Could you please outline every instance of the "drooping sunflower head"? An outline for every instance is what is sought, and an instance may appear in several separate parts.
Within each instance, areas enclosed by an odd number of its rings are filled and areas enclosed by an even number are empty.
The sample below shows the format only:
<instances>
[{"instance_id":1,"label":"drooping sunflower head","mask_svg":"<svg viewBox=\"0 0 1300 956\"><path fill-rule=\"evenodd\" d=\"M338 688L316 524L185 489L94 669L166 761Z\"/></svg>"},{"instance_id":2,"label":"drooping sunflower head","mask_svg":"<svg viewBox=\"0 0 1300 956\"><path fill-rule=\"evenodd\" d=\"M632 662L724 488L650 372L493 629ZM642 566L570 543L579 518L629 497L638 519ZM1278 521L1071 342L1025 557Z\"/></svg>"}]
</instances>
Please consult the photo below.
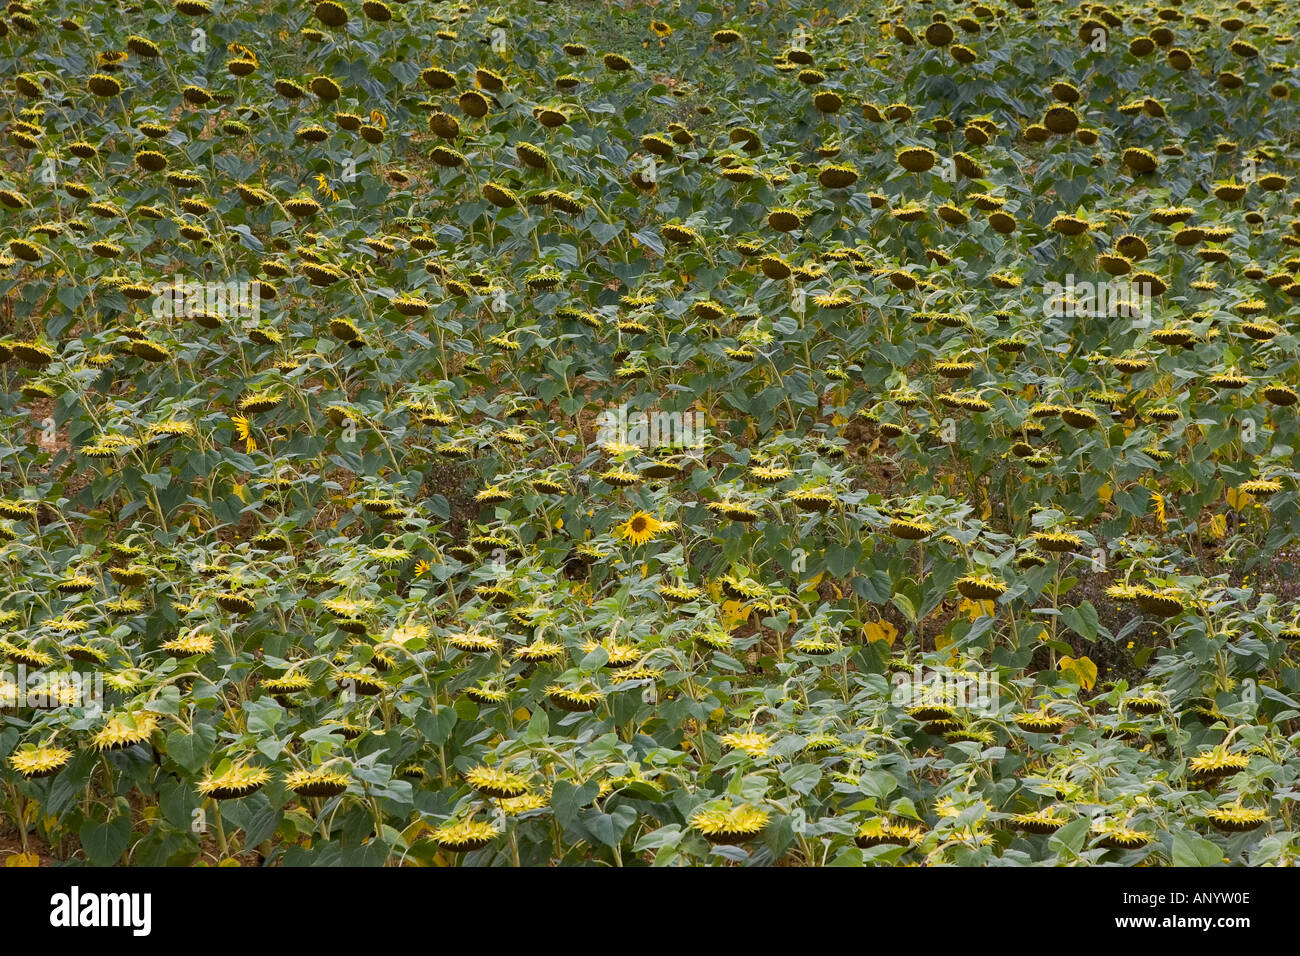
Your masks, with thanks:
<instances>
[{"instance_id":1,"label":"drooping sunflower head","mask_svg":"<svg viewBox=\"0 0 1300 956\"><path fill-rule=\"evenodd\" d=\"M553 683L546 688L546 695L550 702L562 710L573 712L588 712L594 710L604 698L605 694L600 688L593 685L569 686Z\"/></svg>"},{"instance_id":2,"label":"drooping sunflower head","mask_svg":"<svg viewBox=\"0 0 1300 956\"><path fill-rule=\"evenodd\" d=\"M440 849L452 853L465 853L485 848L498 833L490 822L477 822L470 819L460 821L450 822L434 830L431 836Z\"/></svg>"},{"instance_id":3,"label":"drooping sunflower head","mask_svg":"<svg viewBox=\"0 0 1300 956\"><path fill-rule=\"evenodd\" d=\"M1014 721L1019 728L1027 733L1048 734L1055 734L1060 732L1065 728L1066 722L1064 718L1046 711L1041 710L1033 713L1025 712L1015 715Z\"/></svg>"},{"instance_id":4,"label":"drooping sunflower head","mask_svg":"<svg viewBox=\"0 0 1300 956\"><path fill-rule=\"evenodd\" d=\"M145 711L140 711L133 713L123 713L110 716L107 722L91 739L92 747L101 752L121 749L148 741L158 728L159 718L156 713Z\"/></svg>"},{"instance_id":5,"label":"drooping sunflower head","mask_svg":"<svg viewBox=\"0 0 1300 956\"><path fill-rule=\"evenodd\" d=\"M503 799L521 796L529 790L528 779L524 775L503 769L481 765L473 768L465 774L466 781L472 789L487 796Z\"/></svg>"},{"instance_id":6,"label":"drooping sunflower head","mask_svg":"<svg viewBox=\"0 0 1300 956\"><path fill-rule=\"evenodd\" d=\"M912 173L926 172L934 166L938 158L936 153L927 147L915 146L905 148L899 151L896 156L897 163L905 170Z\"/></svg>"},{"instance_id":7,"label":"drooping sunflower head","mask_svg":"<svg viewBox=\"0 0 1300 956\"><path fill-rule=\"evenodd\" d=\"M1221 831L1231 833L1245 832L1259 828L1271 818L1267 809L1244 807L1238 804L1232 804L1227 806L1213 808L1206 813L1213 826Z\"/></svg>"},{"instance_id":8,"label":"drooping sunflower head","mask_svg":"<svg viewBox=\"0 0 1300 956\"><path fill-rule=\"evenodd\" d=\"M1246 753L1230 752L1219 746L1192 756L1188 763L1188 769L1194 781L1200 783L1211 782L1237 773L1248 768L1250 758Z\"/></svg>"},{"instance_id":9,"label":"drooping sunflower head","mask_svg":"<svg viewBox=\"0 0 1300 956\"><path fill-rule=\"evenodd\" d=\"M172 656L180 658L208 654L215 649L215 639L209 634L191 630L165 642L160 646Z\"/></svg>"},{"instance_id":10,"label":"drooping sunflower head","mask_svg":"<svg viewBox=\"0 0 1300 956\"><path fill-rule=\"evenodd\" d=\"M294 770L285 777L285 786L300 797L317 798L326 798L336 796L345 792L350 782L349 775L324 768Z\"/></svg>"},{"instance_id":11,"label":"drooping sunflower head","mask_svg":"<svg viewBox=\"0 0 1300 956\"><path fill-rule=\"evenodd\" d=\"M45 778L52 776L64 768L72 757L72 752L66 749L52 746L38 746L19 749L9 757L10 766L22 777L29 780Z\"/></svg>"},{"instance_id":12,"label":"drooping sunflower head","mask_svg":"<svg viewBox=\"0 0 1300 956\"><path fill-rule=\"evenodd\" d=\"M855 833L855 841L859 847L864 849L882 845L913 847L917 845L925 834L923 828L918 825L896 823L884 817L875 817L864 822Z\"/></svg>"},{"instance_id":13,"label":"drooping sunflower head","mask_svg":"<svg viewBox=\"0 0 1300 956\"><path fill-rule=\"evenodd\" d=\"M957 580L956 588L962 596L971 600L988 601L997 600L1009 590L1008 585L989 575L967 575Z\"/></svg>"},{"instance_id":14,"label":"drooping sunflower head","mask_svg":"<svg viewBox=\"0 0 1300 956\"><path fill-rule=\"evenodd\" d=\"M1091 829L1098 839L1098 845L1107 849L1126 850L1142 849L1151 843L1154 838L1149 834L1131 828L1117 821L1103 819L1094 823Z\"/></svg>"},{"instance_id":15,"label":"drooping sunflower head","mask_svg":"<svg viewBox=\"0 0 1300 956\"><path fill-rule=\"evenodd\" d=\"M203 795L218 800L235 799L250 795L260 789L272 778L269 770L244 764L235 764L219 774L211 774L198 783L198 790Z\"/></svg>"},{"instance_id":16,"label":"drooping sunflower head","mask_svg":"<svg viewBox=\"0 0 1300 956\"><path fill-rule=\"evenodd\" d=\"M730 807L714 808L703 807L690 817L690 825L711 843L735 845L749 841L761 833L768 823L771 815L762 808L746 804L742 804Z\"/></svg>"}]
</instances>

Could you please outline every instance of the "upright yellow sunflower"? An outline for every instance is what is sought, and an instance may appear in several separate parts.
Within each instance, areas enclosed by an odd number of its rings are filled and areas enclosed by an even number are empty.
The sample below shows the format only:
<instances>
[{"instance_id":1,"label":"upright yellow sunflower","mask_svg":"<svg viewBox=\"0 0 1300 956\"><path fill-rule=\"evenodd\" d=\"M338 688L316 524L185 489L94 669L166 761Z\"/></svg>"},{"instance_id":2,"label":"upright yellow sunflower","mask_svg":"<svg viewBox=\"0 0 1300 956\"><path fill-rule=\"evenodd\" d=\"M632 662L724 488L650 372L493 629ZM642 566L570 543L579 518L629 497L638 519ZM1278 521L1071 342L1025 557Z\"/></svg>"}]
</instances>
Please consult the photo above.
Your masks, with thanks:
<instances>
[{"instance_id":1,"label":"upright yellow sunflower","mask_svg":"<svg viewBox=\"0 0 1300 956\"><path fill-rule=\"evenodd\" d=\"M642 545L653 539L658 533L670 531L676 527L676 522L662 521L645 511L638 511L616 528L616 534L620 537L634 545Z\"/></svg>"}]
</instances>

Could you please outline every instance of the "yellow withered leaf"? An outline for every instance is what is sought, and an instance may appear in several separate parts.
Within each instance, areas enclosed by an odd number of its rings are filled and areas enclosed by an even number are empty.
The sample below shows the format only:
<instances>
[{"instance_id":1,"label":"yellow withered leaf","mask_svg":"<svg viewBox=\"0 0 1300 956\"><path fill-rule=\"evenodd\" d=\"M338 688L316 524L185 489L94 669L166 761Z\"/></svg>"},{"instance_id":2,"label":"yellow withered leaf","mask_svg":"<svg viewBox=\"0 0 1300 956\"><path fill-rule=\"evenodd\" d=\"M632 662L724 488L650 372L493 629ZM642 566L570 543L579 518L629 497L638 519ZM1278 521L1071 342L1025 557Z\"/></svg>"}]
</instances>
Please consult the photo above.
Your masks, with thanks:
<instances>
[{"instance_id":1,"label":"yellow withered leaf","mask_svg":"<svg viewBox=\"0 0 1300 956\"><path fill-rule=\"evenodd\" d=\"M1076 659L1069 656L1063 656L1058 663L1058 669L1063 673L1068 673L1076 679L1083 690L1090 690L1094 687L1098 674L1098 667L1091 659L1085 656Z\"/></svg>"},{"instance_id":2,"label":"yellow withered leaf","mask_svg":"<svg viewBox=\"0 0 1300 956\"><path fill-rule=\"evenodd\" d=\"M749 617L748 607L743 602L736 600L730 600L723 603L722 607L723 615L723 626L729 630L733 629L744 623Z\"/></svg>"},{"instance_id":3,"label":"yellow withered leaf","mask_svg":"<svg viewBox=\"0 0 1300 956\"><path fill-rule=\"evenodd\" d=\"M885 641L891 648L898 635L898 629L890 622L882 620L867 623L863 628L864 634L869 642Z\"/></svg>"}]
</instances>

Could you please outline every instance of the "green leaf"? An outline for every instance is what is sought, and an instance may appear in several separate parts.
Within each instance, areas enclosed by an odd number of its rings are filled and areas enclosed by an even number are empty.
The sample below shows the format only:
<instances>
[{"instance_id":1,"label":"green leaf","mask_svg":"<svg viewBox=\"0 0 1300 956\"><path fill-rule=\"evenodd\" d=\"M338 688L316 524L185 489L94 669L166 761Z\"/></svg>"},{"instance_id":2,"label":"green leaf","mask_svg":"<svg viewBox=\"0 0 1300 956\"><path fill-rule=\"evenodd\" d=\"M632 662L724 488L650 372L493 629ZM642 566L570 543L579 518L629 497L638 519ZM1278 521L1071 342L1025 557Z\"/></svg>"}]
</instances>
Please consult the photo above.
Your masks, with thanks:
<instances>
[{"instance_id":1,"label":"green leaf","mask_svg":"<svg viewBox=\"0 0 1300 956\"><path fill-rule=\"evenodd\" d=\"M117 863L129 844L132 831L130 814L120 814L112 820L100 823L92 819L85 820L79 830L80 841L90 863L95 866L102 867L111 866Z\"/></svg>"},{"instance_id":2,"label":"green leaf","mask_svg":"<svg viewBox=\"0 0 1300 956\"><path fill-rule=\"evenodd\" d=\"M196 723L192 734L187 734L182 730L171 731L166 737L166 752L168 757L184 769L193 773L202 768L213 752L216 742L216 729L208 724Z\"/></svg>"},{"instance_id":3,"label":"green leaf","mask_svg":"<svg viewBox=\"0 0 1300 956\"><path fill-rule=\"evenodd\" d=\"M1072 630L1089 641L1097 639L1099 628L1099 617L1096 609L1089 601L1085 601L1076 607L1066 607L1061 609L1061 620Z\"/></svg>"},{"instance_id":4,"label":"green leaf","mask_svg":"<svg viewBox=\"0 0 1300 956\"><path fill-rule=\"evenodd\" d=\"M1221 864L1224 855L1222 849L1209 840L1186 831L1178 831L1173 834L1172 859L1173 865L1177 867L1207 867Z\"/></svg>"},{"instance_id":5,"label":"green leaf","mask_svg":"<svg viewBox=\"0 0 1300 956\"><path fill-rule=\"evenodd\" d=\"M429 710L421 711L414 719L416 726L427 741L435 746L445 744L458 720L458 715L456 709L450 706L442 705L433 705Z\"/></svg>"}]
</instances>

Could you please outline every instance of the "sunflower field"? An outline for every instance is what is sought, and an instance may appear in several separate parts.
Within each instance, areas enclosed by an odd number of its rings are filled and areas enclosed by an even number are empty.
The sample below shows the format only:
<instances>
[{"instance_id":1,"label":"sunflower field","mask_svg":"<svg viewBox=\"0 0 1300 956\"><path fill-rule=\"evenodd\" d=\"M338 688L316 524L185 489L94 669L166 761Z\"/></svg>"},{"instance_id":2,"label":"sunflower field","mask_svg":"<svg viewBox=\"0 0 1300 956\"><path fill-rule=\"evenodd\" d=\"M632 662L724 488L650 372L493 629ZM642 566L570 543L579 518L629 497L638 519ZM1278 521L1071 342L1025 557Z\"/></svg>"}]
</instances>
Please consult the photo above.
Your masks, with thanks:
<instances>
[{"instance_id":1,"label":"sunflower field","mask_svg":"<svg viewBox=\"0 0 1300 956\"><path fill-rule=\"evenodd\" d=\"M1300 105L1299 5L1289 0L963 0L823 6L808 0L451 3L432 0L9 0L0 16L0 853L7 865L440 866L1288 865L1300 857L1300 510Z\"/></svg>"}]
</instances>

